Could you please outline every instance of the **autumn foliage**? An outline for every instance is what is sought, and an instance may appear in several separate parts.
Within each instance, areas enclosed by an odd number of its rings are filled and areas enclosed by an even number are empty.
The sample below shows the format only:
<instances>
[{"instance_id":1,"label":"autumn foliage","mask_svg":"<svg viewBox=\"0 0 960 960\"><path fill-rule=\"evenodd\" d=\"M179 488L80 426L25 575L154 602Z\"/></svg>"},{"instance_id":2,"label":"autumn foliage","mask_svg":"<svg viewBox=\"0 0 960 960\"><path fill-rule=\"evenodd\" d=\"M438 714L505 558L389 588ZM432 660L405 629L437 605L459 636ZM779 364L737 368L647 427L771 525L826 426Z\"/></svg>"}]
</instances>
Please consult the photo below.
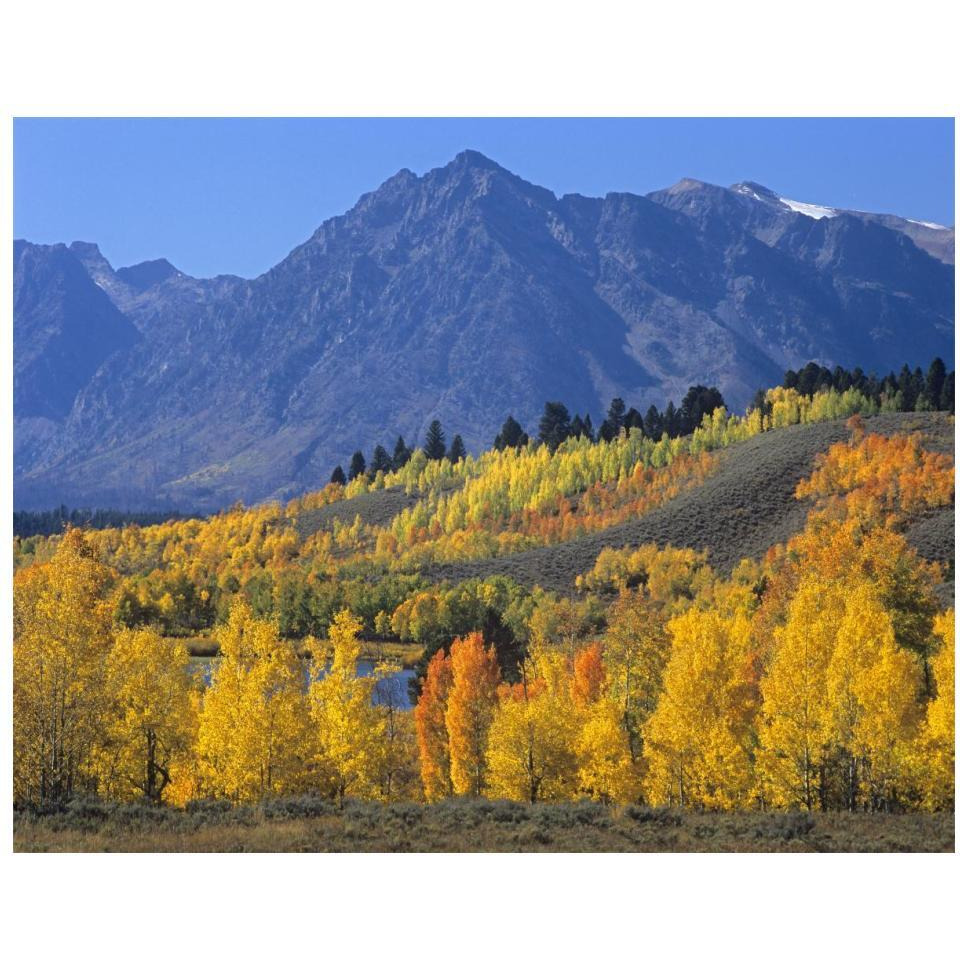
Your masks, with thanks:
<instances>
[{"instance_id":1,"label":"autumn foliage","mask_svg":"<svg viewBox=\"0 0 960 960\"><path fill-rule=\"evenodd\" d=\"M721 809L948 809L954 801L954 614L938 598L941 569L920 559L903 534L908 521L953 503L954 464L917 434L883 437L852 420L850 440L833 446L795 491L810 510L804 528L760 562L748 560L724 577L698 551L652 545L603 551L569 597L522 589L506 577L439 586L397 568L414 559L500 551L573 537L634 515L702 480L713 467L710 451L757 431L846 408L842 395L810 398L772 392L770 409L739 420L716 410L691 437L656 442L627 432L605 445L569 440L556 451L512 448L455 464L410 462L390 480L382 475L288 505L229 510L210 520L173 521L155 528L80 532L38 542L20 564L14 583L14 792L17 803L45 804L93 793L119 801L184 804L207 796L239 803L309 791L342 804L348 798L437 800L454 795L505 798L533 803L589 799ZM388 480L424 494L415 506L378 530L357 521L304 531L299 525L308 511ZM376 692L398 669L381 661L371 676L358 676L362 639L373 632L432 645L413 712ZM217 650L206 682L192 670L182 637L203 630Z\"/></svg>"}]
</instances>

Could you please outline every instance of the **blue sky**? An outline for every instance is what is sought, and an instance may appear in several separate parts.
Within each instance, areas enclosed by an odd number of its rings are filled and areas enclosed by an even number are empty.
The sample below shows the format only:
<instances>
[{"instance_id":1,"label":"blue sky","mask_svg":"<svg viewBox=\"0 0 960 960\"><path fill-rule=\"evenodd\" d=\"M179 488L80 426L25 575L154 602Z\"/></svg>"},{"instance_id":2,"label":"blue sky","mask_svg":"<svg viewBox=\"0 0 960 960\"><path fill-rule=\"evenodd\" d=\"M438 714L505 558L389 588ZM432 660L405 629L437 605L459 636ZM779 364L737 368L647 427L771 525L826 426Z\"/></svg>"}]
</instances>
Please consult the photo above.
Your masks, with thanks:
<instances>
[{"instance_id":1,"label":"blue sky","mask_svg":"<svg viewBox=\"0 0 960 960\"><path fill-rule=\"evenodd\" d=\"M359 197L405 166L419 174L446 163L463 148L477 149L524 178L555 191L599 195L612 191L649 192L688 176L724 185L753 179L792 199L954 224L954 127L952 119L39 119L19 119L14 124L14 236L42 243L94 240L116 268L162 256L196 277L230 272L251 278L277 263L325 219L349 209Z\"/></svg>"}]
</instances>

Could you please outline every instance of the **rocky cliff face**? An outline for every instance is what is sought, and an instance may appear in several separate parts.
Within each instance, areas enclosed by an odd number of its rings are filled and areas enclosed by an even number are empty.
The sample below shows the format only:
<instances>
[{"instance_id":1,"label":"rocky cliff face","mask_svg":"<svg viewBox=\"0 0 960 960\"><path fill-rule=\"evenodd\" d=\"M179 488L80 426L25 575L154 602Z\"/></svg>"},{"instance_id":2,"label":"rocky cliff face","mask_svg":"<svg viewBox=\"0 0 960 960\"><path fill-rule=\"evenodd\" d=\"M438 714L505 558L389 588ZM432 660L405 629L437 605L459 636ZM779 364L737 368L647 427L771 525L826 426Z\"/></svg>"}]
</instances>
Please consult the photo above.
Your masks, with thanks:
<instances>
[{"instance_id":1,"label":"rocky cliff face","mask_svg":"<svg viewBox=\"0 0 960 960\"><path fill-rule=\"evenodd\" d=\"M342 216L331 219L276 267L254 280L189 278L163 259L114 271L92 243L42 247L18 241L15 251L15 496L18 508L53 505L178 506L200 509L296 493L321 485L355 448L420 440L434 416L474 449L488 445L507 413L531 426L547 398L598 416L614 394L641 408L680 396L692 382L717 384L733 407L743 408L757 388L779 381L784 369L812 360L882 370L953 355L953 234L907 221L798 204L805 213L753 183L726 189L688 180L648 196L557 197L470 151L421 177L402 170Z\"/></svg>"}]
</instances>

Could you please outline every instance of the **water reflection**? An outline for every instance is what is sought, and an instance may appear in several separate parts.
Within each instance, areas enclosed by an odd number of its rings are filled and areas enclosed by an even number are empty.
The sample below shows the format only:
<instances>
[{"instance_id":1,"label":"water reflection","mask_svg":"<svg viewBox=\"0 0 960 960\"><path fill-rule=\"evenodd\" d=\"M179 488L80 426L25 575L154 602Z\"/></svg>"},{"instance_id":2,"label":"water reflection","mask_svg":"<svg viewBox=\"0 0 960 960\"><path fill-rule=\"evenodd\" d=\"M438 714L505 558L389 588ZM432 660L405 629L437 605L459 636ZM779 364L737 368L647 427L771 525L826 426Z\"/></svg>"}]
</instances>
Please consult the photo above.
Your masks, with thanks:
<instances>
[{"instance_id":1,"label":"water reflection","mask_svg":"<svg viewBox=\"0 0 960 960\"><path fill-rule=\"evenodd\" d=\"M398 709L408 710L412 707L409 692L409 680L415 676L415 671L404 668L389 676L381 678L375 685L372 700L375 705L393 706ZM189 668L193 674L198 675L206 686L210 683L213 666L219 658L215 657L192 657ZM357 675L361 677L372 676L376 667L376 661L368 659L359 659L357 665ZM305 673L309 676L309 661L304 661Z\"/></svg>"}]
</instances>

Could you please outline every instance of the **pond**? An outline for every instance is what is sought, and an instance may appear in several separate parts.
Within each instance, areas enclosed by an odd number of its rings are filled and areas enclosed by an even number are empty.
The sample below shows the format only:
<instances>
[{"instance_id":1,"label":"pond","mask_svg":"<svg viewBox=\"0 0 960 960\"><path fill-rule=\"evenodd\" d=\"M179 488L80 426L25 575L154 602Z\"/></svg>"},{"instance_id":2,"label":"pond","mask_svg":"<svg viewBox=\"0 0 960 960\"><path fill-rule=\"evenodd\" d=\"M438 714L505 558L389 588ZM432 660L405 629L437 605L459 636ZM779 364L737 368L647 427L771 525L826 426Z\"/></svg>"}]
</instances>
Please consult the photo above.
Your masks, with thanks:
<instances>
[{"instance_id":1,"label":"pond","mask_svg":"<svg viewBox=\"0 0 960 960\"><path fill-rule=\"evenodd\" d=\"M374 688L373 703L379 705L391 705L406 710L412 708L409 691L409 680L415 676L415 670L404 668L393 675L379 680ZM189 668L192 674L200 676L205 684L209 684L213 665L220 658L207 656L195 656L190 658ZM369 659L359 659L357 665L357 676L363 677L372 676L376 667L376 661ZM308 661L304 661L306 673Z\"/></svg>"}]
</instances>

